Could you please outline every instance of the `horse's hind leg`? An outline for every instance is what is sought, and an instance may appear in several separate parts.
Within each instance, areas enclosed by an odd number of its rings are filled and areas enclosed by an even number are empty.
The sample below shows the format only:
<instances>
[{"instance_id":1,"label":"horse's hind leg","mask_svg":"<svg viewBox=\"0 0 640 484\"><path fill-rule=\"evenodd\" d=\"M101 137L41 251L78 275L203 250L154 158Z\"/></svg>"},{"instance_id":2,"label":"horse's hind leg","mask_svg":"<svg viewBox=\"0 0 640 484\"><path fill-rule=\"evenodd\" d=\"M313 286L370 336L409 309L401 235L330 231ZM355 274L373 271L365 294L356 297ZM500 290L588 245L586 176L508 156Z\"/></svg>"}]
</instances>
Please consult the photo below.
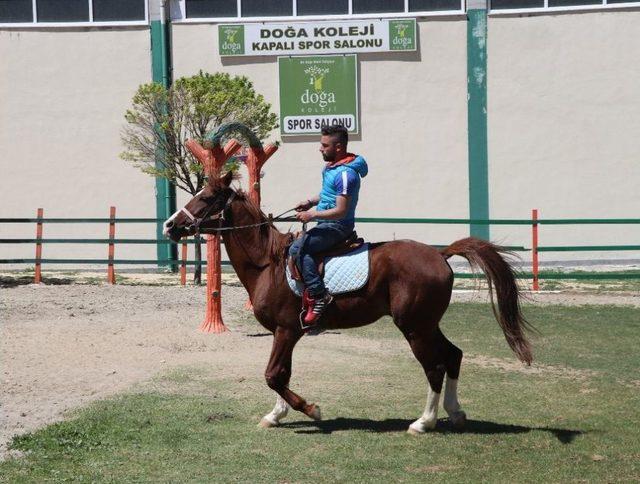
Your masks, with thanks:
<instances>
[{"instance_id":1,"label":"horse's hind leg","mask_svg":"<svg viewBox=\"0 0 640 484\"><path fill-rule=\"evenodd\" d=\"M444 341L445 349L445 356L446 382L445 386L443 406L448 415L450 421L455 428L459 429L463 428L466 423L466 413L462 411L458 400L457 391L457 387L461 363L463 354L461 350L448 340L445 336L441 334Z\"/></svg>"},{"instance_id":2,"label":"horse's hind leg","mask_svg":"<svg viewBox=\"0 0 640 484\"><path fill-rule=\"evenodd\" d=\"M421 417L412 423L409 427L408 432L412 434L421 434L436 427L438 407L445 374L445 366L442 362L442 354L440 342L436 330L429 333L411 330L404 333L416 358L422 366L428 380L427 403L424 411Z\"/></svg>"},{"instance_id":3,"label":"horse's hind leg","mask_svg":"<svg viewBox=\"0 0 640 484\"><path fill-rule=\"evenodd\" d=\"M436 328L428 332L420 331L411 331L404 333L414 354L424 369L428 382L427 404L422 416L410 425L408 432L414 434L420 434L436 427L438 406L446 372L447 378L445 389L444 407L448 414L453 425L458 429L465 425L465 414L461 411L457 396L457 384L462 356L462 352L443 336L440 329Z\"/></svg>"}]
</instances>

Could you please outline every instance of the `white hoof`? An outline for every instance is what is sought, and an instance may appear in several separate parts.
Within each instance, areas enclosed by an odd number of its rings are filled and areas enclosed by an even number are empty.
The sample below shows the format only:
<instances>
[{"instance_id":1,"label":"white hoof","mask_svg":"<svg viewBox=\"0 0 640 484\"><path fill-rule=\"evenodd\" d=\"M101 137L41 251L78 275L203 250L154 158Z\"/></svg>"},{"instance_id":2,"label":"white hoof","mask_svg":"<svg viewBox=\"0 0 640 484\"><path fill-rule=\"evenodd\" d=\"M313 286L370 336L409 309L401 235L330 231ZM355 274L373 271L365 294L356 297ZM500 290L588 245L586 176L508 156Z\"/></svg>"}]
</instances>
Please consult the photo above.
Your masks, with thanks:
<instances>
[{"instance_id":1,"label":"white hoof","mask_svg":"<svg viewBox=\"0 0 640 484\"><path fill-rule=\"evenodd\" d=\"M259 427L264 428L269 428L276 427L280 424L276 421L273 421L265 417L263 417L258 425Z\"/></svg>"},{"instance_id":2,"label":"white hoof","mask_svg":"<svg viewBox=\"0 0 640 484\"><path fill-rule=\"evenodd\" d=\"M311 412L307 415L311 418L316 421L318 421L322 420L322 417L320 407L316 405L313 405Z\"/></svg>"},{"instance_id":3,"label":"white hoof","mask_svg":"<svg viewBox=\"0 0 640 484\"><path fill-rule=\"evenodd\" d=\"M452 425L455 429L460 430L464 428L466 424L466 415L464 411L456 411L449 415L449 419Z\"/></svg>"},{"instance_id":4,"label":"white hoof","mask_svg":"<svg viewBox=\"0 0 640 484\"><path fill-rule=\"evenodd\" d=\"M437 423L436 419L430 420L425 420L419 419L411 424L407 432L413 435L420 435L425 433L426 431L435 429Z\"/></svg>"}]
</instances>

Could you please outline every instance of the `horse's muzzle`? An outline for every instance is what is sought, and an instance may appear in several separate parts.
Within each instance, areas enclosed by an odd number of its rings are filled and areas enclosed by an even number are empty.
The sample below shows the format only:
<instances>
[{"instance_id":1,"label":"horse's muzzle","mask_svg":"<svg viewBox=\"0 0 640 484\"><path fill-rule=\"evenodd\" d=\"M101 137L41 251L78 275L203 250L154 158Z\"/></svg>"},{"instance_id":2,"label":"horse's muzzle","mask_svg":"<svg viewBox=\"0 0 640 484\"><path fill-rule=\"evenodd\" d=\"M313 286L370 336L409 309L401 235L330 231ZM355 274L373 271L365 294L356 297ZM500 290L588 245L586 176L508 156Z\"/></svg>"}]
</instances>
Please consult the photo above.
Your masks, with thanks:
<instances>
[{"instance_id":1,"label":"horse's muzzle","mask_svg":"<svg viewBox=\"0 0 640 484\"><path fill-rule=\"evenodd\" d=\"M172 241L178 243L182 237L189 234L188 229L174 226L171 222L170 224L165 223L163 230L163 235L168 238Z\"/></svg>"}]
</instances>

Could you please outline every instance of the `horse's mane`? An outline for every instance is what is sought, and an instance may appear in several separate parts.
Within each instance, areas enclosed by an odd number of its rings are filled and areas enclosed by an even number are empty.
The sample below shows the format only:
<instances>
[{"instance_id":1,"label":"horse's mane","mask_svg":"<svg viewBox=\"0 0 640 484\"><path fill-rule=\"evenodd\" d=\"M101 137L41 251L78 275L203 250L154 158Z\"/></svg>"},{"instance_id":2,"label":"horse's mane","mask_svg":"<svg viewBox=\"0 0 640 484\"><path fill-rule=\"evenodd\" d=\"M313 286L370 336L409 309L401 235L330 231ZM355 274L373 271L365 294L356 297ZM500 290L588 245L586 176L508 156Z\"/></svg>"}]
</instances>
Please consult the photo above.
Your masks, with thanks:
<instances>
[{"instance_id":1,"label":"horse's mane","mask_svg":"<svg viewBox=\"0 0 640 484\"><path fill-rule=\"evenodd\" d=\"M259 227L261 237L266 239L269 256L272 262L279 263L285 260L287 255L287 250L294 238L294 234L289 231L282 233L276 227L271 224L265 224ZM242 202L246 210L255 218L260 222L265 222L269 219L256 204L250 199L245 191L238 189L236 192L236 199Z\"/></svg>"}]
</instances>

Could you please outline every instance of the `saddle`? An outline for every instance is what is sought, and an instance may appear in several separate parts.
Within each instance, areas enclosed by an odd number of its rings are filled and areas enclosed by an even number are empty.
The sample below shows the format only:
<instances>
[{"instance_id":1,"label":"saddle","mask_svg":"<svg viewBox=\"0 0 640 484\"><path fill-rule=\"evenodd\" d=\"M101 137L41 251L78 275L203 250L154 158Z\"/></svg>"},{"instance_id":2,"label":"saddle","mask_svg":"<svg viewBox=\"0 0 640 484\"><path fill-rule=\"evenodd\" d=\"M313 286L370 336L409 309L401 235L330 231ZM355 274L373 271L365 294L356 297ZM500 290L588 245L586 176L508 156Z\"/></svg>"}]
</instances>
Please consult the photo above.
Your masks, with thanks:
<instances>
[{"instance_id":1,"label":"saddle","mask_svg":"<svg viewBox=\"0 0 640 484\"><path fill-rule=\"evenodd\" d=\"M358 237L356 231L353 231L345 241L332 248L327 251L321 252L314 256L320 277L324 277L324 263L325 259L346 254L359 248L364 244L364 239ZM287 264L292 278L297 281L302 281L302 277L293 257L288 257ZM300 237L301 233L296 238L296 239Z\"/></svg>"}]
</instances>

